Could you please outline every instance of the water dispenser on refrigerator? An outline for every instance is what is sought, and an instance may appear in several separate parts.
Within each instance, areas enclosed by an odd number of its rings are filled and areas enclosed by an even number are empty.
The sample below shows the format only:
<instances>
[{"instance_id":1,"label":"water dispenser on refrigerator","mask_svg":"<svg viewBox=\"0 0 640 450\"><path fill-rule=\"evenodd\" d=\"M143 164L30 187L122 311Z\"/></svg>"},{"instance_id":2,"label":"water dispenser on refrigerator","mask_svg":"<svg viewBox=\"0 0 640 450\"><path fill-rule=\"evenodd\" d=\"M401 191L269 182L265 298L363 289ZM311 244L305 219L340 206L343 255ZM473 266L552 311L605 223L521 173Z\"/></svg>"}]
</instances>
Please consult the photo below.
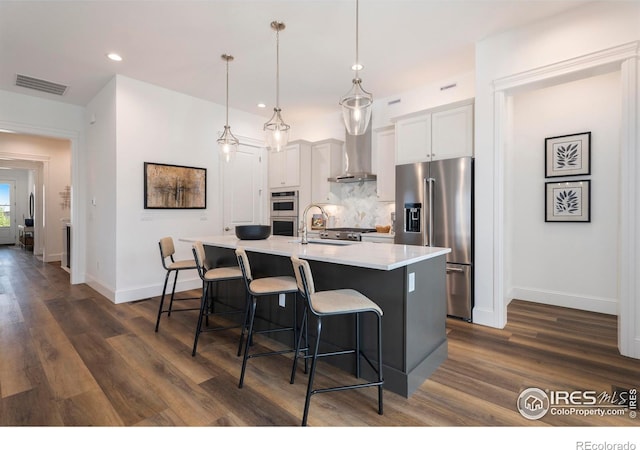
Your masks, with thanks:
<instances>
[{"instance_id":1,"label":"water dispenser on refrigerator","mask_svg":"<svg viewBox=\"0 0 640 450\"><path fill-rule=\"evenodd\" d=\"M422 203L405 203L404 206L405 215L405 219L404 223L405 227L404 232L412 232L421 233L421 217Z\"/></svg>"}]
</instances>

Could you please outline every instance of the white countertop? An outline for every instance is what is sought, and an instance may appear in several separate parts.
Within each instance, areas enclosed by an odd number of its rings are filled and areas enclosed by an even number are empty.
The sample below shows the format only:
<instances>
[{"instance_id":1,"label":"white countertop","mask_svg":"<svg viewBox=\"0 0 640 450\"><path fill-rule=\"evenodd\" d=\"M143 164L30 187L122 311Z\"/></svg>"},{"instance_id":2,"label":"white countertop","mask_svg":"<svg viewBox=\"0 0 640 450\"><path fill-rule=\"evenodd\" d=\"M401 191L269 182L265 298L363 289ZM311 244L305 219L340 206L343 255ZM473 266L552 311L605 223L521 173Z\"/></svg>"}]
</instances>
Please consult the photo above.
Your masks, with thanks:
<instances>
[{"instance_id":1,"label":"white countertop","mask_svg":"<svg viewBox=\"0 0 640 450\"><path fill-rule=\"evenodd\" d=\"M305 259L382 270L391 270L414 263L450 253L451 249L447 248L367 242L357 242L311 239L309 244L301 245L299 237L273 236L263 240L239 240L234 235L218 236L184 237L178 240L185 242L191 242L200 241L205 245L234 249L239 246L243 247L248 251L288 257L296 255Z\"/></svg>"}]
</instances>

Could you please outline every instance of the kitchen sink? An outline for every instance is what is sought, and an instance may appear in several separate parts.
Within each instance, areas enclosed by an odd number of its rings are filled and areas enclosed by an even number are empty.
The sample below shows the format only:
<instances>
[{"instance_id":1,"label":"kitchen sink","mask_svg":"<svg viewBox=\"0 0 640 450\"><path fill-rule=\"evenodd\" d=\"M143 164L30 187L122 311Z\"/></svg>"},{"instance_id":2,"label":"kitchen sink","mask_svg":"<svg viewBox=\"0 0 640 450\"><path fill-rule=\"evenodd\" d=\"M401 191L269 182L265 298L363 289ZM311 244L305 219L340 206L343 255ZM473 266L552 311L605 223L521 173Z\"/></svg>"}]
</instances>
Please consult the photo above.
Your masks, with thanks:
<instances>
[{"instance_id":1,"label":"kitchen sink","mask_svg":"<svg viewBox=\"0 0 640 450\"><path fill-rule=\"evenodd\" d=\"M333 245L342 246L351 245L355 243L355 242L343 240L323 239L308 239L308 243L311 244ZM300 244L301 243L301 239L293 240L288 242Z\"/></svg>"}]
</instances>

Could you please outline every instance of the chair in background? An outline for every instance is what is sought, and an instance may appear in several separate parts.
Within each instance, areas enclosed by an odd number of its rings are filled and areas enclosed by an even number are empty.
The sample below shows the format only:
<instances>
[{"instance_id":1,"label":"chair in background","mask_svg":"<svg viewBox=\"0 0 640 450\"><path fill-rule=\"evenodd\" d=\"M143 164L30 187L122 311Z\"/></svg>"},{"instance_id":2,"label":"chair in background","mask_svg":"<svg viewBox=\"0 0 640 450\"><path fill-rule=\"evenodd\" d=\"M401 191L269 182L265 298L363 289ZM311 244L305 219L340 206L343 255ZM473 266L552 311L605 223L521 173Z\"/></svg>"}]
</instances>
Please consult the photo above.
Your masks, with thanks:
<instances>
[{"instance_id":1,"label":"chair in background","mask_svg":"<svg viewBox=\"0 0 640 450\"><path fill-rule=\"evenodd\" d=\"M245 309L239 309L228 305L226 310L218 312L215 311L215 303L220 302L218 292L213 293L211 287L215 284L217 289L220 282L238 280L243 280L243 274L239 267L235 266L231 267L210 267L206 260L204 246L199 240L193 244L193 253L198 273L203 283L201 302L199 315L196 328L192 352L192 356L195 356L197 348L199 337L202 332L217 331L238 327L240 324L224 325L209 327L209 317L217 315L230 315L243 313ZM243 315L243 323L247 320Z\"/></svg>"},{"instance_id":2,"label":"chair in background","mask_svg":"<svg viewBox=\"0 0 640 450\"><path fill-rule=\"evenodd\" d=\"M173 309L173 305L174 301L194 300L200 297L175 298L175 292L177 280L180 271L193 270L197 269L196 264L194 260L180 260L176 261L174 258L175 251L174 240L170 237L163 237L159 242L159 247L162 261L162 265L166 272L162 294L158 311L157 319L154 331L158 332L161 315L166 312L169 317L172 312L197 310L200 308L187 308ZM167 286L169 278L172 273L174 274L173 286L168 309L163 310Z\"/></svg>"},{"instance_id":3,"label":"chair in background","mask_svg":"<svg viewBox=\"0 0 640 450\"><path fill-rule=\"evenodd\" d=\"M240 389L243 385L247 363L250 358L282 354L294 352L294 347L298 341L297 312L296 306L298 289L295 278L290 276L276 276L253 279L248 256L243 247L237 247L236 252L238 262L244 278L247 291L246 319L242 329L238 354L239 356L242 348L245 329L248 328L246 341L244 345L244 353L239 385ZM267 329L256 331L255 326L255 317L258 299L271 297L277 299L282 295L294 294L292 326ZM252 344L254 335L261 333L272 333L275 332L293 332L292 348L284 350L250 354L249 350Z\"/></svg>"},{"instance_id":4,"label":"chair in background","mask_svg":"<svg viewBox=\"0 0 640 450\"><path fill-rule=\"evenodd\" d=\"M378 387L378 414L383 415L383 386L384 382L382 372L382 319L383 311L377 304L356 290L350 289L341 289L316 292L311 270L308 261L291 256L298 288L301 295L305 300L306 307L302 326L306 326L308 319L308 312L316 318L316 336L311 355L306 355L301 357L312 358L302 422L302 426L306 426L307 422L311 396L315 394L335 391L368 387ZM356 378L360 378L360 356L364 358L377 375L377 381L356 384L314 389L313 384L319 357L341 355L355 353ZM350 314L355 315L355 349L350 349L332 352L319 353L323 319L327 317ZM377 320L378 333L377 358L377 368L361 350L359 319L362 313L373 313ZM299 335L291 376L291 383L294 384L301 339Z\"/></svg>"}]
</instances>

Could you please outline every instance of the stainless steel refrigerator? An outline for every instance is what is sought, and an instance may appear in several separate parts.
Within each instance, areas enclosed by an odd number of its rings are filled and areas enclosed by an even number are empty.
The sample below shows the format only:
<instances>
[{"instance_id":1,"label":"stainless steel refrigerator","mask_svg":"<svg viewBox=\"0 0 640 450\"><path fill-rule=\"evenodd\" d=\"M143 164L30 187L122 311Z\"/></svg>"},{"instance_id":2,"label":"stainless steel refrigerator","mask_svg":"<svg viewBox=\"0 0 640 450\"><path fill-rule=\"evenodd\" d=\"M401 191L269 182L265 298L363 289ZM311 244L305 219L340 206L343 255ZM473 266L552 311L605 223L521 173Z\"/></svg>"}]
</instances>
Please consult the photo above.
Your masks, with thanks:
<instances>
[{"instance_id":1,"label":"stainless steel refrigerator","mask_svg":"<svg viewBox=\"0 0 640 450\"><path fill-rule=\"evenodd\" d=\"M447 298L447 315L472 321L473 295L473 157L463 157L436 161L401 165L396 166L396 210L395 243L452 248L451 253L447 254L446 274Z\"/></svg>"}]
</instances>

